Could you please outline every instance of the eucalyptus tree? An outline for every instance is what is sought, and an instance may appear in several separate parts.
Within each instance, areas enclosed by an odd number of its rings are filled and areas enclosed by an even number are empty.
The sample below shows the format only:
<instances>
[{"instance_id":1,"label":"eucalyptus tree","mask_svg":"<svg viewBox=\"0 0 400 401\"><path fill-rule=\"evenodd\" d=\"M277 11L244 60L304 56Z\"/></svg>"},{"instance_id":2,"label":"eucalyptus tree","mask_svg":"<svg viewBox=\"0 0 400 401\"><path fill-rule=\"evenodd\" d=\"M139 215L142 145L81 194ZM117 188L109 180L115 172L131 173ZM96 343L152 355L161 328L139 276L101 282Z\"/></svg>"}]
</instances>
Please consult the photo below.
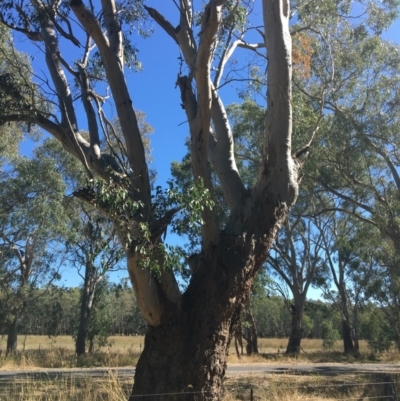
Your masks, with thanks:
<instances>
[{"instance_id":1,"label":"eucalyptus tree","mask_svg":"<svg viewBox=\"0 0 400 401\"><path fill-rule=\"evenodd\" d=\"M5 323L8 328L7 353L15 353L17 346L18 326L23 318L29 303L33 305L35 298L34 290L39 287L45 288L59 277L57 266L62 260L63 253L57 242L66 229L66 214L64 208L64 192L65 188L62 178L54 168L52 160L40 158L35 158L31 160L24 158L17 158L13 163L8 165L7 170L1 181L0 196L0 250L1 266L0 289Z\"/></svg>"},{"instance_id":2,"label":"eucalyptus tree","mask_svg":"<svg viewBox=\"0 0 400 401\"><path fill-rule=\"evenodd\" d=\"M121 262L124 258L124 253L114 228L111 221L88 205L82 204L76 206L79 216L74 216L75 225L72 225L72 229L75 234L68 243L69 259L76 267L80 276L83 280L79 324L76 339L76 354L79 356L85 354L88 333L91 333L90 340L90 349L93 349L94 330L90 330L91 314L95 297L101 296L96 294L98 285L105 277L107 273L121 268ZM102 304L98 300L97 304Z\"/></svg>"},{"instance_id":3,"label":"eucalyptus tree","mask_svg":"<svg viewBox=\"0 0 400 401\"><path fill-rule=\"evenodd\" d=\"M399 270L400 262L398 253L391 242L383 240L382 236L375 234L377 240L373 241L372 255L374 266L374 274L372 278L369 282L365 292L367 297L380 309L387 323L391 328L394 334L393 339L396 343L397 348L400 349L400 275ZM376 232L377 230L374 226Z\"/></svg>"},{"instance_id":4,"label":"eucalyptus tree","mask_svg":"<svg viewBox=\"0 0 400 401\"><path fill-rule=\"evenodd\" d=\"M69 228L64 238L69 262L77 269L78 275L83 279L80 306L80 312L79 321L76 334L74 332L76 354L80 356L85 354L93 305L98 285L105 277L107 273L121 268L121 262L124 258L124 251L117 237L115 228L111 220L91 205L73 198L69 198L65 202ZM64 181L70 192L84 185L85 179L84 169L77 159L64 151L62 147L56 140L49 138L42 144L39 155L53 160ZM89 348L93 350L94 331L91 330L90 344ZM118 125L113 123L114 130L118 133ZM97 304L102 305L101 301L97 300ZM103 295L106 296L106 291L102 291ZM144 121L144 115L139 118ZM117 136L113 141L117 141Z\"/></svg>"},{"instance_id":5,"label":"eucalyptus tree","mask_svg":"<svg viewBox=\"0 0 400 401\"><path fill-rule=\"evenodd\" d=\"M302 217L306 212L310 210L310 204L304 204L299 207L296 207L298 214L293 214L285 221L283 229L279 233L266 262L266 268L285 286L289 289L287 296L286 291L282 291L291 315L291 330L287 347L286 353L291 354L300 352L302 333L302 323L306 298L310 287L318 270L322 268L325 263L326 256L323 245L323 236L330 224L330 219L323 216L312 218ZM277 288L281 288L281 284L277 284Z\"/></svg>"},{"instance_id":6,"label":"eucalyptus tree","mask_svg":"<svg viewBox=\"0 0 400 401\"><path fill-rule=\"evenodd\" d=\"M324 125L314 144L318 149L316 169L310 173L321 192L328 191L336 198L335 207L375 226L392 242L396 250L400 253L399 198L400 194L399 113L400 80L398 72L400 65L400 47L396 44L383 40L380 35L398 15L399 1L384 1L379 8L375 2L360 2L353 19L345 23L339 14L330 14L334 3L327 1L317 3L312 1L299 9L298 17L300 24L306 28L298 34L310 45L309 78L296 76L295 87L313 102L324 104ZM344 11L353 5L351 1L341 1L340 6ZM331 60L330 64L325 63L327 59ZM328 20L327 15L333 15Z\"/></svg>"},{"instance_id":7,"label":"eucalyptus tree","mask_svg":"<svg viewBox=\"0 0 400 401\"><path fill-rule=\"evenodd\" d=\"M124 261L124 251L117 236L116 230L112 222L105 214L86 203L72 198L66 203L70 228L66 234L65 239L69 262L74 265L83 281L82 288L79 323L77 331L74 335L76 355L80 356L85 354L87 342L89 342L89 349L93 351L93 340L97 334L99 325L96 325L97 329L93 331L93 324L90 323L95 296L97 305L104 305L96 294L98 285L105 277L107 273L121 269ZM46 139L41 148L40 155L51 158L55 161L58 171L62 174L65 184L71 187L70 191L83 185L85 181L84 169L77 159L65 152L60 144L55 139ZM150 149L148 136L153 130L146 121L144 113L138 112L138 119L142 136L149 159L150 157ZM112 125L117 135L111 139L114 144L114 151L118 151L119 156L123 157L123 148L117 144L121 136L118 122L113 120ZM107 297L107 291L102 291L103 296ZM112 146L108 143L106 147ZM97 317L99 312L95 311Z\"/></svg>"},{"instance_id":8,"label":"eucalyptus tree","mask_svg":"<svg viewBox=\"0 0 400 401\"><path fill-rule=\"evenodd\" d=\"M232 134L224 106L218 91L218 75L223 73L224 63L219 62L216 42L238 14L247 17L248 6L226 0L210 0L198 14L193 14L190 0L181 0L177 5L177 28L153 8L145 7L149 14L165 31L181 50L185 68L179 73L177 83L181 93L181 102L187 117L191 140L191 159L194 183L191 200L177 195L166 204L151 197L151 186L143 143L131 97L124 76L124 68L129 44L124 33L142 11L141 2L104 0L100 3L73 0L68 2L6 1L0 5L3 23L36 42L43 52L48 70L47 89L37 92L36 84L25 82L32 96L28 99L14 80L8 83L14 98L21 96L22 100L1 110L0 122L23 121L37 125L60 141L65 149L81 161L90 176L95 172L101 178L96 178L75 194L105 212L113 221L127 255L127 264L139 306L149 327L143 352L137 365L132 400L153 393L170 393L168 400L220 399L231 329L239 317L257 271L261 268L277 233L297 197L299 161L292 154L291 144L292 118L290 9L288 0L263 0L263 43L256 48L266 47L268 56L268 97L261 169L255 184L247 189L241 179L235 162ZM169 264L168 253L163 252L162 236L173 217L181 207L189 208L194 220L201 218L201 245L189 284L182 294ZM101 104L109 99L98 93L102 88L95 80L107 82L120 123L126 152L120 157L117 152L103 153L100 146L100 136L107 138L114 134ZM214 191L209 162L214 166L229 213L225 221L221 223L213 203ZM76 98L83 104L90 138L86 140L79 131ZM62 46L66 43L77 48L68 54ZM44 98L51 100L51 110L40 101ZM211 78L211 66L217 68L217 75ZM225 41L222 48L227 51L231 43ZM242 30L240 44L246 47Z\"/></svg>"},{"instance_id":9,"label":"eucalyptus tree","mask_svg":"<svg viewBox=\"0 0 400 401\"><path fill-rule=\"evenodd\" d=\"M374 256L375 248L380 246L381 239L377 230L345 214L343 215L337 212L331 212L331 223L327 231L323 232L323 247L326 257L325 269L317 271L316 283L322 290L325 298L330 302L341 318L341 329L344 349L344 353L359 352L360 324L360 312L365 305L368 297L366 296L367 290L378 277L376 261Z\"/></svg>"},{"instance_id":10,"label":"eucalyptus tree","mask_svg":"<svg viewBox=\"0 0 400 401\"><path fill-rule=\"evenodd\" d=\"M354 18L352 23L339 25L339 14L328 21L323 16L317 17L312 1L304 10L300 9L299 20L308 28L301 32L306 37L311 49L309 61L311 79L297 78L295 86L313 102L324 103L325 122L314 144L318 150L315 154L316 163L314 171L310 170L309 176L316 184L315 192L323 194L330 192L332 197L320 196L327 200L325 210L340 212L342 221L345 213L371 225L374 235L365 235L366 230L362 224L351 223L353 228L360 227L360 234L350 236L362 238L373 245L369 249L370 261L362 261L357 253L360 249L368 250L368 243L356 250L349 250L346 238L341 243L346 245L340 249L341 266L335 266L339 294L342 299L339 303L342 309L345 350L352 350L357 339L354 317L345 317L344 305L355 309L356 304L344 300L344 286L339 275L350 273L350 265L358 260L360 272L360 277L374 266L381 274L381 283L390 283L399 264L392 262L397 259L400 251L399 233L400 159L398 146L399 140L399 103L400 83L398 73L400 65L400 49L398 45L383 40L380 36L398 14L399 1L387 1L378 9L371 3L360 9L359 15ZM386 248L380 257L373 257L372 248L376 250ZM384 255L390 259L391 268L378 269L379 264L387 266ZM326 68L326 56L332 60L331 68ZM324 2L318 5L324 8L330 3ZM357 291L362 295L364 289L358 287ZM389 294L390 284L384 292ZM341 4L350 6L350 1ZM393 301L396 306L395 298L389 297ZM352 275L358 273L354 269ZM389 240L391 245L385 244ZM364 279L364 286L368 284Z\"/></svg>"},{"instance_id":11,"label":"eucalyptus tree","mask_svg":"<svg viewBox=\"0 0 400 401\"><path fill-rule=\"evenodd\" d=\"M30 79L32 73L28 57L14 48L12 38L9 30L4 25L0 24L0 90L1 94L0 104L0 108L8 107L9 102L13 102L12 96L9 95L8 89L8 84L11 80L15 80L16 85ZM39 134L38 130L32 127L28 130L24 129L27 125L16 122L10 122L0 127L0 168L10 158L17 156L18 152L18 145L23 137L24 131L29 134L32 139L38 138Z\"/></svg>"}]
</instances>

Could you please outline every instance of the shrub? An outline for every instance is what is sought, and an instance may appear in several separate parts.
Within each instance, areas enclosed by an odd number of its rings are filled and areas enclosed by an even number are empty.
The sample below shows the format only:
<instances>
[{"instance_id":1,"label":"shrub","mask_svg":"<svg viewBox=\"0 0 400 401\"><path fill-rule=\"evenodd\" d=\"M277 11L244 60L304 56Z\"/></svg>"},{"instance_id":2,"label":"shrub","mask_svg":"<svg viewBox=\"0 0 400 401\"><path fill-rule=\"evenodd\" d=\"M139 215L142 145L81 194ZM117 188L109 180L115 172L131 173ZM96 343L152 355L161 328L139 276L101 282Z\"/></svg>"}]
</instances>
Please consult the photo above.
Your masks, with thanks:
<instances>
[{"instance_id":1,"label":"shrub","mask_svg":"<svg viewBox=\"0 0 400 401\"><path fill-rule=\"evenodd\" d=\"M338 332L333 326L331 321L324 321L322 325L321 331L321 335L323 342L321 347L325 350L331 350L334 346L336 342L340 339L340 336Z\"/></svg>"}]
</instances>

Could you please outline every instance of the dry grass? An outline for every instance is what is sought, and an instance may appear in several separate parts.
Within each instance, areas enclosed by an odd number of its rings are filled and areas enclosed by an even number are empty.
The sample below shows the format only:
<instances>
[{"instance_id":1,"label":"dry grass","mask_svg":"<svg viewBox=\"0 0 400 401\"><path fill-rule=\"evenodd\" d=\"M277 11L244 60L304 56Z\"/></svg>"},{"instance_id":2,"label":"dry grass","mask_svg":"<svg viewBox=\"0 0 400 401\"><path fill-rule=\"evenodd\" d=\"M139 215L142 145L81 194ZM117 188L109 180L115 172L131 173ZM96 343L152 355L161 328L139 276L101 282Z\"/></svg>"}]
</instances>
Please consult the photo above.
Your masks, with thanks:
<instances>
[{"instance_id":1,"label":"dry grass","mask_svg":"<svg viewBox=\"0 0 400 401\"><path fill-rule=\"evenodd\" d=\"M1 357L1 355L5 355L6 341L5 337L0 341L0 369L6 369L21 368L25 369L36 368L61 368L84 367L104 367L131 366L136 364L141 352L143 348L143 337L136 336L128 337L120 336L110 337L108 346L84 357L77 358L74 351L74 343L72 338L68 336L63 336L50 338L46 336L28 336L25 341L21 335L17 355L8 357Z\"/></svg>"},{"instance_id":2,"label":"dry grass","mask_svg":"<svg viewBox=\"0 0 400 401\"><path fill-rule=\"evenodd\" d=\"M381 363L400 362L400 353L394 350L390 352L376 355L371 353L365 340L360 340L360 351L358 355L343 355L343 343L339 340L335 347L329 351L322 351L322 339L303 339L301 343L301 354L294 356L285 354L287 342L287 339L273 339L261 338L258 342L259 354L252 356L243 355L239 360L237 357L236 352L233 344L231 345L228 362L233 363L267 363L271 364L304 363L351 363L355 362L360 363Z\"/></svg>"},{"instance_id":3,"label":"dry grass","mask_svg":"<svg viewBox=\"0 0 400 401\"><path fill-rule=\"evenodd\" d=\"M75 347L74 341L71 336L59 336L55 337L41 336L26 336L20 335L18 338L18 349L27 351L32 350L39 351L60 348L67 350L74 351ZM108 340L108 347L104 347L103 350L109 348L116 352L124 352L130 348L139 353L143 348L144 336L111 336ZM6 346L6 336L0 338L0 350L5 350Z\"/></svg>"},{"instance_id":4,"label":"dry grass","mask_svg":"<svg viewBox=\"0 0 400 401\"><path fill-rule=\"evenodd\" d=\"M10 384L0 382L0 401L127 401L132 384L131 381L122 380L115 375L110 373L107 378L103 379L93 378L71 378L63 377L58 379L14 381Z\"/></svg>"},{"instance_id":5,"label":"dry grass","mask_svg":"<svg viewBox=\"0 0 400 401\"><path fill-rule=\"evenodd\" d=\"M385 395L385 386L381 383L387 381L383 376L371 375L345 375L329 377L285 375L265 375L258 374L250 375L229 377L225 383L225 396L223 401L229 401L250 400L250 393L252 389L254 401L328 401L349 399L354 398L360 401L373 397L381 397ZM103 379L85 378L80 380L68 378L21 382L16 381L10 384L0 384L0 401L126 401L132 385L131 380L123 380L110 373L108 377ZM393 378L398 389L400 382L400 375Z\"/></svg>"},{"instance_id":6,"label":"dry grass","mask_svg":"<svg viewBox=\"0 0 400 401\"><path fill-rule=\"evenodd\" d=\"M110 337L108 346L77 360L74 350L74 343L72 338L68 336L62 336L50 338L46 336L19 336L18 355L11 357L5 357L6 337L0 339L0 369L10 369L91 367L107 367L130 366L135 365L143 348L144 338L140 336L116 336ZM359 363L368 362L400 362L400 353L393 352L377 355L373 355L369 352L365 341L361 341L361 352L357 357L350 355L344 355L339 341L337 348L329 352L321 351L322 341L305 339L302 342L302 351L300 355L295 357L284 354L287 339L259 339L259 355L251 356L244 355L239 360L232 343L227 363L262 363L277 364L345 362L350 363L355 362Z\"/></svg>"},{"instance_id":7,"label":"dry grass","mask_svg":"<svg viewBox=\"0 0 400 401\"><path fill-rule=\"evenodd\" d=\"M387 379L383 376L363 375L342 375L334 377L307 376L285 375L260 375L243 376L239 378L235 377L228 378L225 385L226 389L226 395L223 401L250 400L250 392L253 390L254 401L303 401L308 400L319 401L342 400L354 398L360 401L368 399L370 397L382 397L385 393L386 389L384 383ZM400 382L400 375L393 378L397 388L399 388Z\"/></svg>"}]
</instances>

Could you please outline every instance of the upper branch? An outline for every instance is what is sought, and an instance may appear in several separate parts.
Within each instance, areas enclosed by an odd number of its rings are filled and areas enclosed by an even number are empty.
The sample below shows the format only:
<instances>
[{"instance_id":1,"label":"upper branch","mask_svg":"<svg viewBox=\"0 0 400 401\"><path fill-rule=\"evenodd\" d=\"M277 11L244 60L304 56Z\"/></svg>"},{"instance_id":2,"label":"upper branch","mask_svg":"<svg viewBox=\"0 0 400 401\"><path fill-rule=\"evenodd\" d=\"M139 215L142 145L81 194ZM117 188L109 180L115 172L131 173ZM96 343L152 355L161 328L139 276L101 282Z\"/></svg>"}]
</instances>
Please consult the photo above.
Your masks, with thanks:
<instances>
[{"instance_id":1,"label":"upper branch","mask_svg":"<svg viewBox=\"0 0 400 401\"><path fill-rule=\"evenodd\" d=\"M263 11L265 30L265 37L268 59L268 73L267 77L268 91L268 102L266 128L264 144L263 164L257 185L258 189L272 191L279 201L289 206L294 203L298 193L297 170L291 155L292 111L292 89L291 85L292 79L292 61L291 57L292 49L291 36L289 30L289 0L263 0Z\"/></svg>"},{"instance_id":2,"label":"upper branch","mask_svg":"<svg viewBox=\"0 0 400 401\"><path fill-rule=\"evenodd\" d=\"M199 48L197 54L196 61L195 76L197 88L197 112L194 130L192 132L191 144L192 166L195 180L203 179L206 188L213 192L213 187L208 159L208 147L211 122L212 93L211 89L210 70L216 36L221 20L221 8L224 1L210 0L204 11L201 28ZM218 224L215 211L211 211L206 207L203 212L203 219L205 223L203 226L203 244L206 248L211 243L215 243L219 232Z\"/></svg>"},{"instance_id":3,"label":"upper branch","mask_svg":"<svg viewBox=\"0 0 400 401\"><path fill-rule=\"evenodd\" d=\"M80 82L82 93L82 101L84 106L88 121L89 132L90 138L90 163L93 160L99 160L101 156L100 144L100 140L96 115L95 111L91 102L91 96L88 77L86 69L82 65L78 65Z\"/></svg>"},{"instance_id":4,"label":"upper branch","mask_svg":"<svg viewBox=\"0 0 400 401\"><path fill-rule=\"evenodd\" d=\"M98 21L91 11L87 9L81 0L71 0L70 3L71 8L84 28L91 36L99 49L105 69L107 79L111 89L114 99L120 123L121 129L125 139L128 156L129 164L132 171L131 178L133 186L136 190L135 196L137 200L141 200L146 210L146 218L151 215L150 181L145 156L145 152L136 116L125 80L120 57L115 52L106 36L104 34Z\"/></svg>"},{"instance_id":5,"label":"upper branch","mask_svg":"<svg viewBox=\"0 0 400 401\"><path fill-rule=\"evenodd\" d=\"M71 92L69 85L62 66L62 62L60 56L61 52L60 52L58 40L55 27L50 18L44 13L43 6L38 2L34 2L35 6L43 16L41 20L41 32L45 45L46 63L58 96L58 101L62 117L62 124L65 129L69 129L70 125L74 130L78 130L78 125Z\"/></svg>"},{"instance_id":6,"label":"upper branch","mask_svg":"<svg viewBox=\"0 0 400 401\"><path fill-rule=\"evenodd\" d=\"M116 5L114 0L102 0L102 6L105 25L107 29L107 33L111 49L119 61L122 69L124 65L123 48L123 43L122 32L118 18L117 13Z\"/></svg>"},{"instance_id":7,"label":"upper branch","mask_svg":"<svg viewBox=\"0 0 400 401\"><path fill-rule=\"evenodd\" d=\"M209 142L210 156L221 184L225 199L231 211L240 207L246 195L246 190L240 177L238 169L235 161L234 152L234 143L233 136L224 106L217 93L216 89L212 87L212 106L211 113L216 135L216 142L210 137Z\"/></svg>"}]
</instances>

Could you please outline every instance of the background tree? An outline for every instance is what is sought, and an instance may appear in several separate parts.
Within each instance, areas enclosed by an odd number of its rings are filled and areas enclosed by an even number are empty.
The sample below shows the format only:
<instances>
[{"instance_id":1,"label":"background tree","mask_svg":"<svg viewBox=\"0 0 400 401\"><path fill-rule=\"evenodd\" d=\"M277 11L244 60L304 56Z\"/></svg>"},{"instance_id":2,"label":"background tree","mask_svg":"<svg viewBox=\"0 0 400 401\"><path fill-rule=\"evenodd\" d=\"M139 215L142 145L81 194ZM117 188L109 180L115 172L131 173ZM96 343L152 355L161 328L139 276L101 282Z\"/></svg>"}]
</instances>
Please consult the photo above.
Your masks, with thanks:
<instances>
[{"instance_id":1,"label":"background tree","mask_svg":"<svg viewBox=\"0 0 400 401\"><path fill-rule=\"evenodd\" d=\"M107 273L122 268L120 263L124 257L124 253L116 234L115 229L110 221L105 217L86 205L82 204L74 207L79 210L78 227L73 225L73 230L76 234L68 245L70 255L69 258L70 262L74 264L83 280L81 299L80 316L78 330L76 338L76 354L79 356L85 354L87 338L89 331L91 334L89 340L90 345L89 349L93 350L93 344L94 336L99 335L99 329L93 330L89 330L90 327L99 326L94 323L90 326L92 308L94 305L94 301L98 284L102 281ZM97 301L97 305L104 306L107 302L106 298L104 301ZM106 297L108 291L104 290L96 297L99 298L102 294ZM96 311L96 318L98 322L100 319L100 312Z\"/></svg>"},{"instance_id":2,"label":"background tree","mask_svg":"<svg viewBox=\"0 0 400 401\"><path fill-rule=\"evenodd\" d=\"M2 304L8 330L7 353L14 353L17 348L17 339L18 327L25 314L28 304L34 303L35 297L33 292L37 287L45 288L59 276L56 266L63 258L63 251L57 245L57 240L66 228L66 214L64 208L64 186L62 178L54 168L53 162L49 159L37 158L32 159L18 158L9 167L6 175L2 180L0 192L0 241L2 272L1 282Z\"/></svg>"},{"instance_id":3,"label":"background tree","mask_svg":"<svg viewBox=\"0 0 400 401\"><path fill-rule=\"evenodd\" d=\"M319 217L315 218L303 218L301 215L307 213L307 209L310 208L311 200L306 200L307 203L296 207L297 216L294 215L285 222L284 228L279 234L266 263L267 268L286 286L289 288L290 297L286 301L290 311L292 324L286 353L300 353L302 333L302 321L307 294L316 272L325 262L325 255L323 245L323 236L329 225L329 219ZM286 295L285 290L281 294Z\"/></svg>"},{"instance_id":4,"label":"background tree","mask_svg":"<svg viewBox=\"0 0 400 401\"><path fill-rule=\"evenodd\" d=\"M0 108L9 107L10 103L22 101L20 98L13 99L13 94L8 85L12 81L22 89L25 82L31 82L32 72L28 57L14 48L12 38L9 30L2 24L0 24L0 89L2 93L2 97L0 101ZM18 155L18 146L24 135L28 134L31 139L37 139L40 134L39 130L25 124L17 122L10 122L0 126L0 132L1 143L0 148L0 167L9 160Z\"/></svg>"},{"instance_id":5,"label":"background tree","mask_svg":"<svg viewBox=\"0 0 400 401\"><path fill-rule=\"evenodd\" d=\"M384 40L379 36L397 15L399 2L369 3L360 15L350 23L335 12L329 21L317 13L334 9L334 2L324 1L315 12L313 8L314 1L299 7L298 22L306 27L300 34L306 35L312 50L309 63L312 74L308 80L295 73L295 87L312 101L324 104L323 123L314 145L317 150L314 155L316 161L315 168L308 174L317 183L316 192L324 193L328 190L335 199L334 207L378 228L384 237L391 241L395 249L399 251L399 231L398 220L399 212L400 164L398 145L399 135L398 101L400 85L398 74L400 55L398 46ZM339 9L348 10L351 2L340 2ZM333 208L330 199L325 208ZM332 60L328 67L326 63L328 59Z\"/></svg>"}]
</instances>

